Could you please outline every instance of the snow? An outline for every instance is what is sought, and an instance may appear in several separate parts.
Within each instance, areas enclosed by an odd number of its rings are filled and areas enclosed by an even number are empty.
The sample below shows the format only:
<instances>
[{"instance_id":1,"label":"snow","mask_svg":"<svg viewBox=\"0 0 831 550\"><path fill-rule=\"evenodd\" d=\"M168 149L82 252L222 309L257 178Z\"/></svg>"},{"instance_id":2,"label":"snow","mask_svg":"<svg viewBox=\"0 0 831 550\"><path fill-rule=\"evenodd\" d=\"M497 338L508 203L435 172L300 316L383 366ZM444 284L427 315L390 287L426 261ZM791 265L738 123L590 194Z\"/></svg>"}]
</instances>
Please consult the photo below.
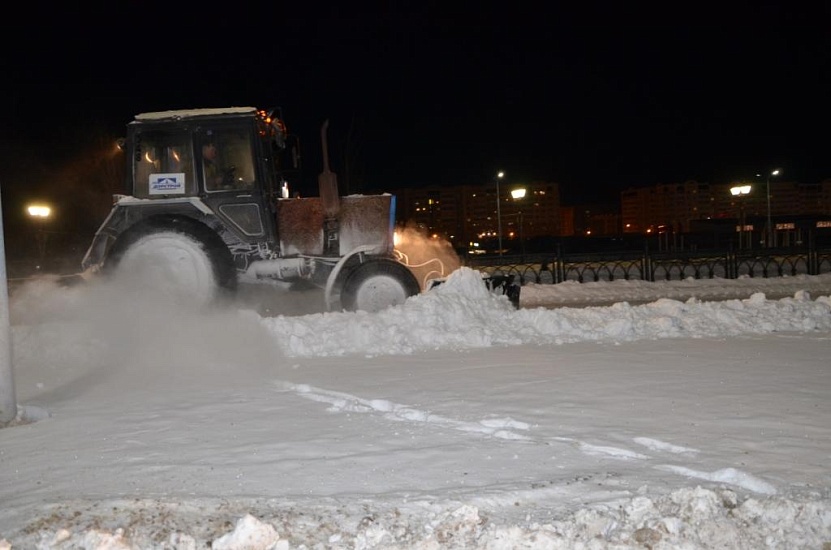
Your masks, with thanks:
<instances>
[{"instance_id":1,"label":"snow","mask_svg":"<svg viewBox=\"0 0 831 550\"><path fill-rule=\"evenodd\" d=\"M34 280L11 292L10 311L19 420L0 432L0 549L139 549L486 548L491 549L828 548L831 543L831 369L831 276L667 282L567 283L523 286L521 310L486 290L477 272L460 267L442 285L381 313L320 313L321 295L268 286L243 294L239 301L207 310L193 310L97 280L66 287L50 276Z\"/></svg>"},{"instance_id":2,"label":"snow","mask_svg":"<svg viewBox=\"0 0 831 550\"><path fill-rule=\"evenodd\" d=\"M252 115L258 111L253 107L228 107L226 108L201 108L142 113L135 116L135 119L139 121L149 121L173 118L188 118L198 116L210 116L226 114L242 114L251 113Z\"/></svg>"}]
</instances>

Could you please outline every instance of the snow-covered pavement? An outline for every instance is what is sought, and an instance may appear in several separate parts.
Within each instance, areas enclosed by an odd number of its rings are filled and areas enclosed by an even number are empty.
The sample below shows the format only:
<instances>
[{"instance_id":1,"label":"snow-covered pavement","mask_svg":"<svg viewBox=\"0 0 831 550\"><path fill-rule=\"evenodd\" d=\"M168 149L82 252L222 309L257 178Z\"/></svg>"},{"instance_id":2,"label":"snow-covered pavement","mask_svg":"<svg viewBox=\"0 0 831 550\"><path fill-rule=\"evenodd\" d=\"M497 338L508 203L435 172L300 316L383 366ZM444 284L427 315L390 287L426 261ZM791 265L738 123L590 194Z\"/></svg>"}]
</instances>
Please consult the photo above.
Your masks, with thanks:
<instances>
[{"instance_id":1,"label":"snow-covered pavement","mask_svg":"<svg viewBox=\"0 0 831 550\"><path fill-rule=\"evenodd\" d=\"M13 295L12 316L18 401L30 422L0 430L0 548L26 548L410 548L821 548L831 542L831 415L828 352L831 339L831 299L800 290L788 298L773 301L758 293L747 299L709 303L663 299L644 305L514 310L505 298L481 292L481 282L461 271L439 289L386 312L263 316L247 306L195 313L105 287L62 288L42 282Z\"/></svg>"}]
</instances>

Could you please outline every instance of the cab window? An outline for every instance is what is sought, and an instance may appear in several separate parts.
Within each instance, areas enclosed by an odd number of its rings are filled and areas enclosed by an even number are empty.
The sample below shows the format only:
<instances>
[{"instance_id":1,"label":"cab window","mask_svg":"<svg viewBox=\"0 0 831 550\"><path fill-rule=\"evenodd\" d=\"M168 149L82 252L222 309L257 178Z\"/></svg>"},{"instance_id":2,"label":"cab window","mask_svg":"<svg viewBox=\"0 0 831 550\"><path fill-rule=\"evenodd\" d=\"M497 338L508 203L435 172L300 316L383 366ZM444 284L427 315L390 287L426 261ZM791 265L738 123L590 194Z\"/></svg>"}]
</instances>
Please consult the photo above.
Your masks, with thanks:
<instances>
[{"instance_id":1,"label":"cab window","mask_svg":"<svg viewBox=\"0 0 831 550\"><path fill-rule=\"evenodd\" d=\"M205 188L209 192L250 190L254 188L255 176L251 135L247 130L238 130L219 127L214 129L208 128L203 134L201 140L201 170Z\"/></svg>"},{"instance_id":2,"label":"cab window","mask_svg":"<svg viewBox=\"0 0 831 550\"><path fill-rule=\"evenodd\" d=\"M178 196L195 194L197 190L191 145L187 132L169 132L147 131L138 133L134 137L133 161L134 189L134 197L145 198L162 195Z\"/></svg>"}]
</instances>

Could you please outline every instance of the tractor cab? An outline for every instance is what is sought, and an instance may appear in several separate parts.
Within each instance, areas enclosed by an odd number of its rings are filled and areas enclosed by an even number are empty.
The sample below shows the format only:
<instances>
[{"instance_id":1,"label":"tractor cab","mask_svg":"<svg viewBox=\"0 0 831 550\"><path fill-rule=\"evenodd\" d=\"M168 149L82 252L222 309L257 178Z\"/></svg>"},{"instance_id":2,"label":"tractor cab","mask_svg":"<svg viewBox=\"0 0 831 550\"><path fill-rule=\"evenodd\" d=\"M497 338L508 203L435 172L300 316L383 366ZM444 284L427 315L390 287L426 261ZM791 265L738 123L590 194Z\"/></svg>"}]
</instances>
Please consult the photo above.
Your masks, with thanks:
<instances>
[{"instance_id":1,"label":"tractor cab","mask_svg":"<svg viewBox=\"0 0 831 550\"><path fill-rule=\"evenodd\" d=\"M128 185L134 198L153 200L178 199L190 197L198 198L206 204L245 241L260 239L273 232L273 205L277 198L286 198L289 189L280 169L286 159L300 158L294 150L286 153L288 138L285 126L279 118L251 108L226 108L139 114L128 126L125 144L128 150Z\"/></svg>"},{"instance_id":2,"label":"tractor cab","mask_svg":"<svg viewBox=\"0 0 831 550\"><path fill-rule=\"evenodd\" d=\"M127 145L130 149L130 172L133 194L137 198L196 196L204 197L219 193L232 193L257 189L274 189L279 178L277 171L286 158L299 158L295 153L290 157L284 154L288 137L282 121L254 108L231 108L227 109L201 109L193 111L170 111L137 115L127 128Z\"/></svg>"}]
</instances>

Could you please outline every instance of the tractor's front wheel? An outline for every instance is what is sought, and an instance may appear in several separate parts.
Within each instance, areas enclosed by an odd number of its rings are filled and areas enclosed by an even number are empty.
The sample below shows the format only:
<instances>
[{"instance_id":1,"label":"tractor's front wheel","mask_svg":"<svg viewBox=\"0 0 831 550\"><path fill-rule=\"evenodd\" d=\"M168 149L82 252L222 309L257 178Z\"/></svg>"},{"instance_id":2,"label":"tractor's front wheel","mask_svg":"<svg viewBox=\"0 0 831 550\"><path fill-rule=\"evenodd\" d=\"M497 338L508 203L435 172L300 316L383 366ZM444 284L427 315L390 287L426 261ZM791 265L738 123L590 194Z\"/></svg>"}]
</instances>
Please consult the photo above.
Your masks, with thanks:
<instances>
[{"instance_id":1,"label":"tractor's front wheel","mask_svg":"<svg viewBox=\"0 0 831 550\"><path fill-rule=\"evenodd\" d=\"M404 265L396 261L388 259L378 259L362 263L349 273L344 282L341 292L341 304L347 311L359 311L376 312L389 307L403 303L406 299L420 292L419 283L411 271Z\"/></svg>"}]
</instances>

